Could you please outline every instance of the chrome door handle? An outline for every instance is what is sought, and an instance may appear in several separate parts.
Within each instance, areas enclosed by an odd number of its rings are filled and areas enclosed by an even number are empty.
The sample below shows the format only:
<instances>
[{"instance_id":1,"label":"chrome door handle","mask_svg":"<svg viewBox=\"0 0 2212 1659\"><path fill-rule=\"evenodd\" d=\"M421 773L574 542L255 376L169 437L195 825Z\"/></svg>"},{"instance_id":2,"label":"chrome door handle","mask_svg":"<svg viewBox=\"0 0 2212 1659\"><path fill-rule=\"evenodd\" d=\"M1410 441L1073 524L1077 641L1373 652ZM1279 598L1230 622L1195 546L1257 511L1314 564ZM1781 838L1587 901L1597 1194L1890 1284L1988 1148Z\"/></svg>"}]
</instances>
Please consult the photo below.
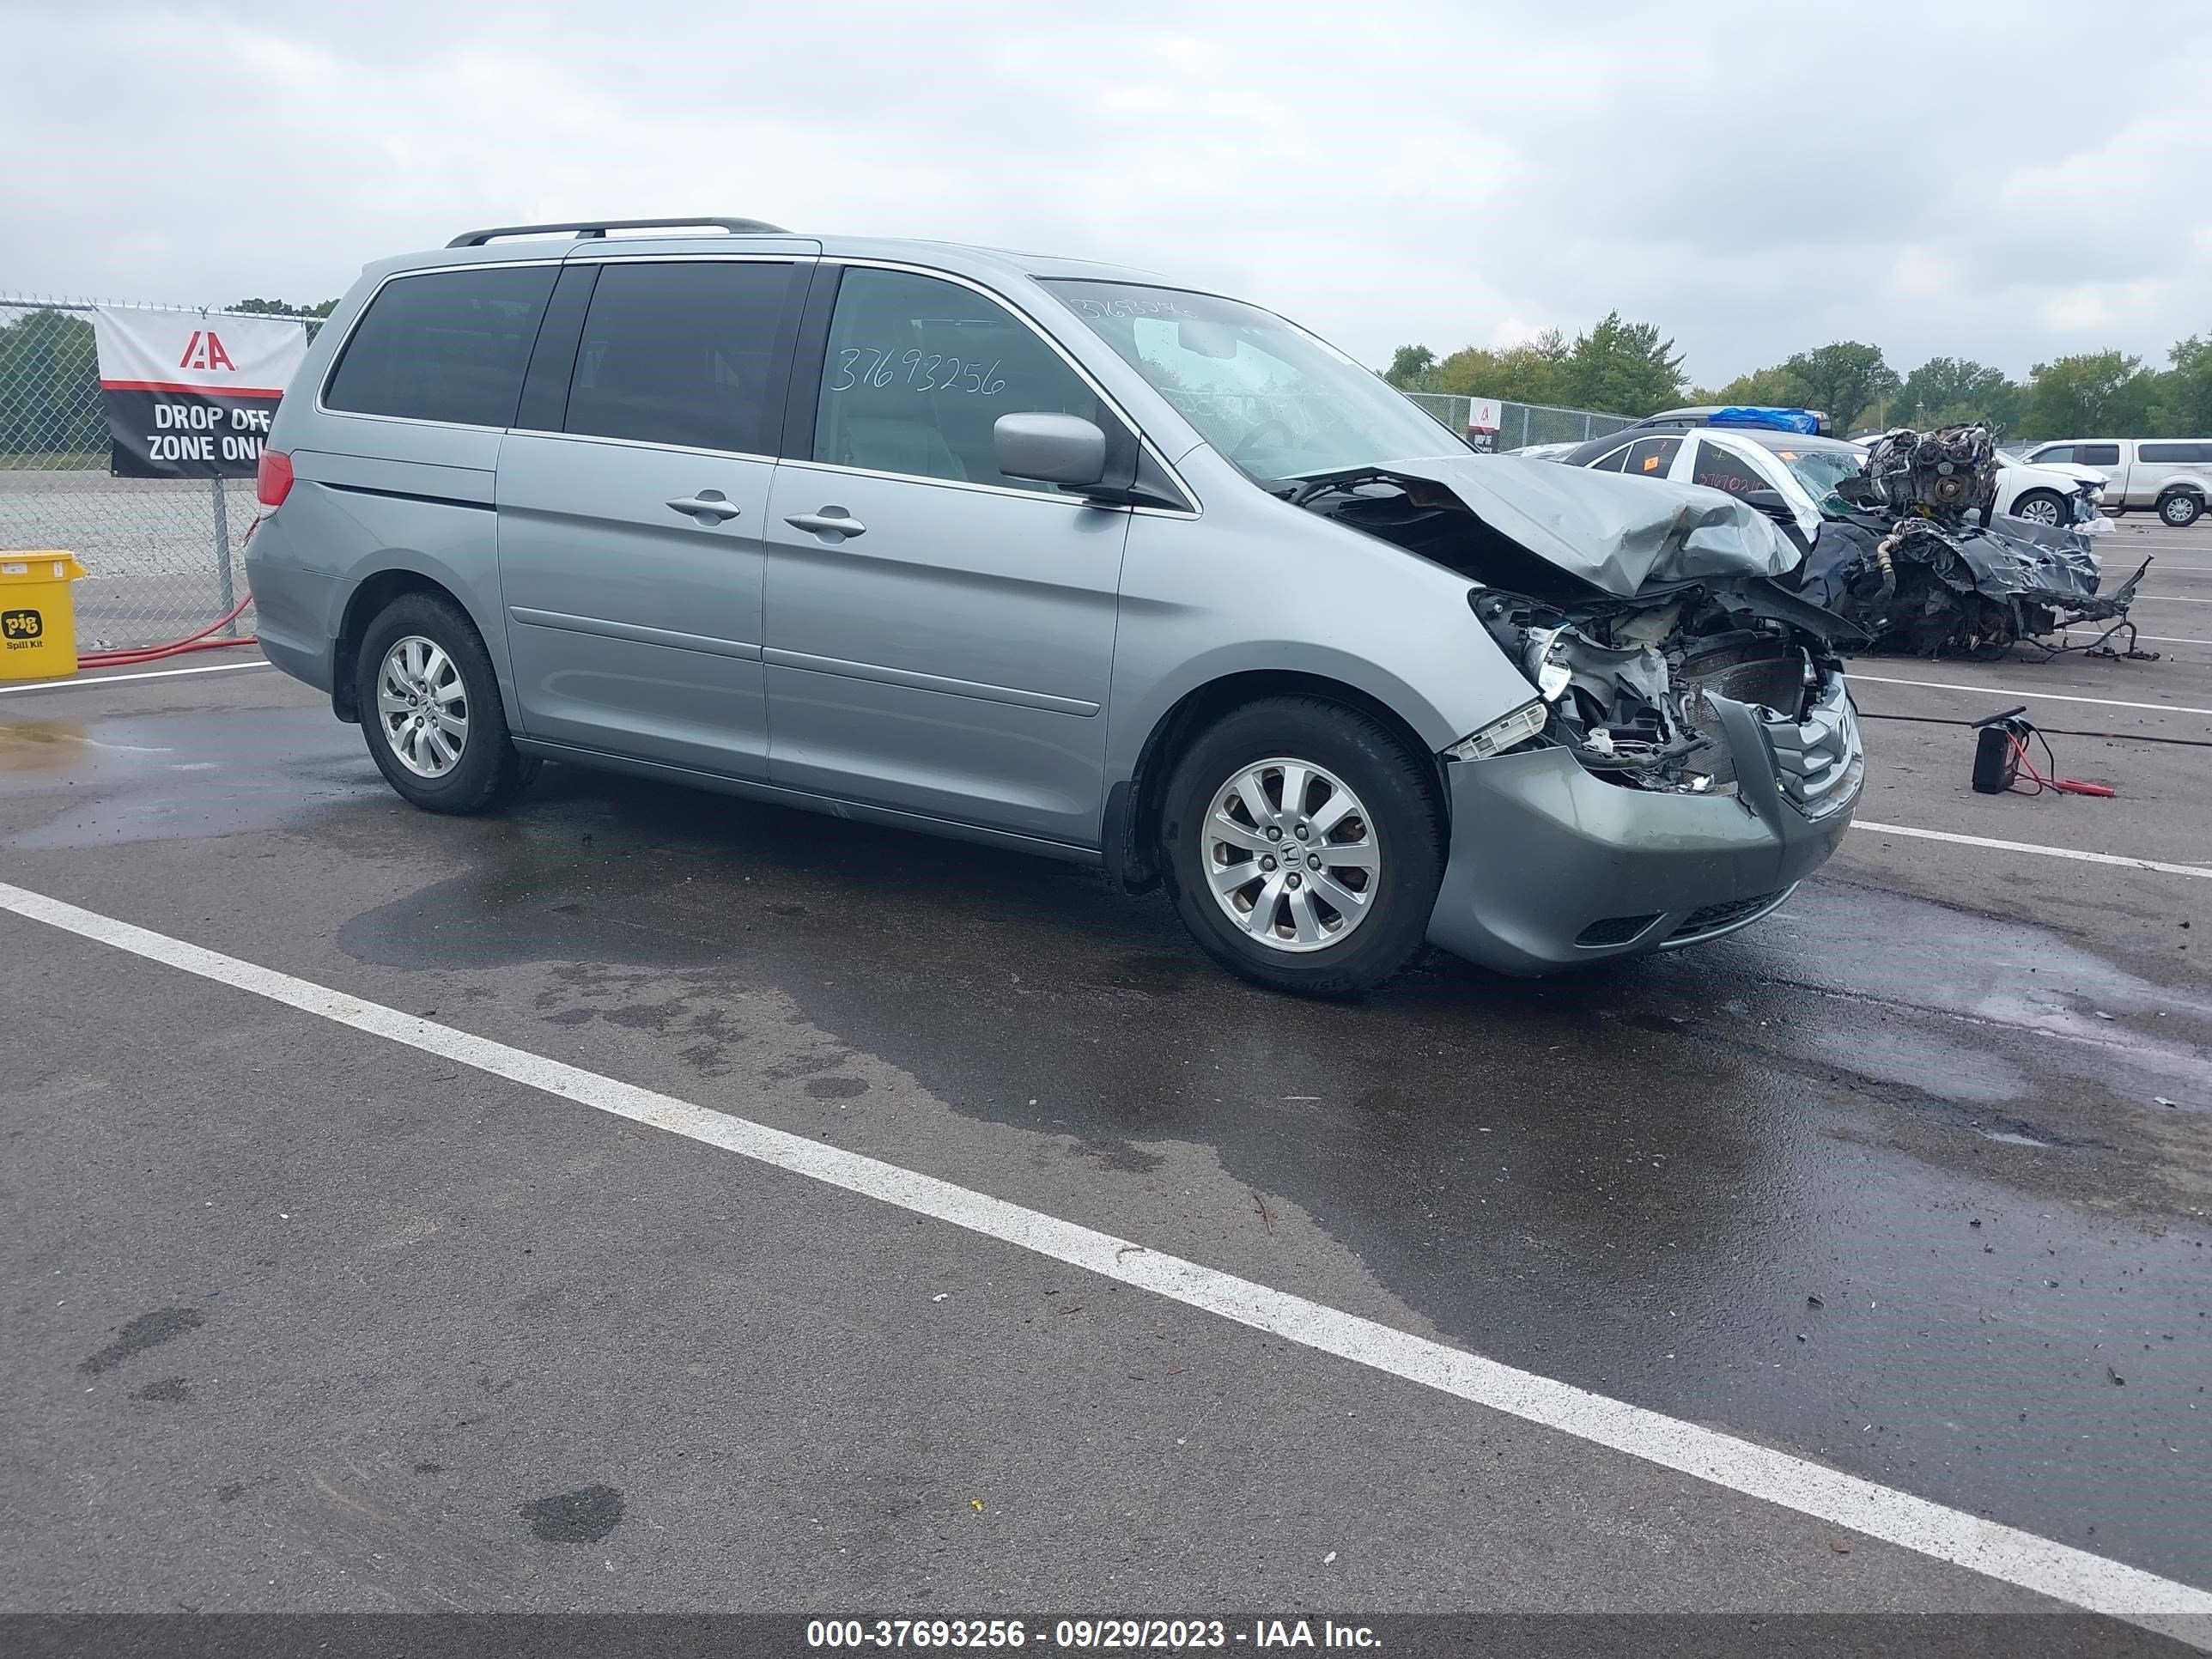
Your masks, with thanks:
<instances>
[{"instance_id":1,"label":"chrome door handle","mask_svg":"<svg viewBox=\"0 0 2212 1659\"><path fill-rule=\"evenodd\" d=\"M725 522L739 515L741 509L726 500L719 490L707 489L696 495L670 499L665 504L672 510L692 516L704 525L708 521Z\"/></svg>"},{"instance_id":2,"label":"chrome door handle","mask_svg":"<svg viewBox=\"0 0 2212 1659\"><path fill-rule=\"evenodd\" d=\"M803 514L787 517L786 523L795 528L837 540L864 534L866 527L862 522L850 516L842 507L826 507L820 514Z\"/></svg>"}]
</instances>

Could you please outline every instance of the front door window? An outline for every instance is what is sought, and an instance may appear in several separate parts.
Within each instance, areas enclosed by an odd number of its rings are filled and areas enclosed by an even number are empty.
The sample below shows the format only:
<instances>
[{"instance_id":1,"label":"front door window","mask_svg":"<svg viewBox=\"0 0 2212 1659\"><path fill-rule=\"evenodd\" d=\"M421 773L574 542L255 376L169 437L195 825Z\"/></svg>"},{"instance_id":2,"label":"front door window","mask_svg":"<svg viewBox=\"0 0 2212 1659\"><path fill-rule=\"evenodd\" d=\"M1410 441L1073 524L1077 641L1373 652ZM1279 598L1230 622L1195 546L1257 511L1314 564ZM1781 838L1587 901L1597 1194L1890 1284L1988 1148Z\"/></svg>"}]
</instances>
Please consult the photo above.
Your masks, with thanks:
<instances>
[{"instance_id":1,"label":"front door window","mask_svg":"<svg viewBox=\"0 0 2212 1659\"><path fill-rule=\"evenodd\" d=\"M912 273L854 266L843 273L830 328L816 423L813 459L874 471L1049 493L1056 485L1003 476L996 465L994 428L999 416L1020 412L1063 412L1108 425L1096 393L1036 332L991 299L958 284Z\"/></svg>"}]
</instances>

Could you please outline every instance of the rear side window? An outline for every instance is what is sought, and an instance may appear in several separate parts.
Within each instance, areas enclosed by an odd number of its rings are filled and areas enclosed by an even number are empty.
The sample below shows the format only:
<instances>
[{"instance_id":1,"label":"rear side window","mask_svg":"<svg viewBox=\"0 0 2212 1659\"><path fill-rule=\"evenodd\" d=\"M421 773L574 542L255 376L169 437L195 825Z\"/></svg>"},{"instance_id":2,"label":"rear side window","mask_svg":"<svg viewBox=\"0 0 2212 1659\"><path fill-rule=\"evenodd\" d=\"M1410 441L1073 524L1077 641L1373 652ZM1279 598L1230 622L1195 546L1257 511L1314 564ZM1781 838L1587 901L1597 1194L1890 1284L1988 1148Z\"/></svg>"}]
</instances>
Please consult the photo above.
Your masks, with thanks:
<instances>
[{"instance_id":1,"label":"rear side window","mask_svg":"<svg viewBox=\"0 0 2212 1659\"><path fill-rule=\"evenodd\" d=\"M1627 451L1622 470L1632 476L1665 477L1683 441L1680 436L1644 438L1638 441Z\"/></svg>"},{"instance_id":2,"label":"rear side window","mask_svg":"<svg viewBox=\"0 0 2212 1659\"><path fill-rule=\"evenodd\" d=\"M904 272L854 266L843 273L829 335L813 451L816 460L881 471L1049 492L1055 485L1006 477L996 466L994 428L999 416L1021 411L1074 414L1112 430L1114 421L1086 382L1032 330L990 298L949 282Z\"/></svg>"},{"instance_id":3,"label":"rear side window","mask_svg":"<svg viewBox=\"0 0 2212 1659\"><path fill-rule=\"evenodd\" d=\"M754 454L772 454L771 428L781 419L779 332L793 289L793 264L764 262L696 261L665 263L611 263L600 270L585 323L562 428L570 433Z\"/></svg>"},{"instance_id":4,"label":"rear side window","mask_svg":"<svg viewBox=\"0 0 2212 1659\"><path fill-rule=\"evenodd\" d=\"M2212 464L2212 442L2176 442L2159 443L2145 442L2139 445L2139 459L2147 463L2194 465Z\"/></svg>"},{"instance_id":5,"label":"rear side window","mask_svg":"<svg viewBox=\"0 0 2212 1659\"><path fill-rule=\"evenodd\" d=\"M1740 496L1752 492L1773 489L1773 485L1741 459L1710 442L1700 440L1695 462L1694 482L1699 485L1721 489Z\"/></svg>"},{"instance_id":6,"label":"rear side window","mask_svg":"<svg viewBox=\"0 0 2212 1659\"><path fill-rule=\"evenodd\" d=\"M512 424L538 328L557 272L551 265L446 271L394 277L380 289L346 344L325 392L324 405L334 410L496 428Z\"/></svg>"},{"instance_id":7,"label":"rear side window","mask_svg":"<svg viewBox=\"0 0 2212 1659\"><path fill-rule=\"evenodd\" d=\"M1624 445L1589 464L1590 470L1599 470L1617 472L1622 471L1632 446Z\"/></svg>"},{"instance_id":8,"label":"rear side window","mask_svg":"<svg viewBox=\"0 0 2212 1659\"><path fill-rule=\"evenodd\" d=\"M2095 467L2115 466L2120 465L2119 446L2115 443L2101 444L2081 444L2075 446L2073 459L2075 464Z\"/></svg>"}]
</instances>

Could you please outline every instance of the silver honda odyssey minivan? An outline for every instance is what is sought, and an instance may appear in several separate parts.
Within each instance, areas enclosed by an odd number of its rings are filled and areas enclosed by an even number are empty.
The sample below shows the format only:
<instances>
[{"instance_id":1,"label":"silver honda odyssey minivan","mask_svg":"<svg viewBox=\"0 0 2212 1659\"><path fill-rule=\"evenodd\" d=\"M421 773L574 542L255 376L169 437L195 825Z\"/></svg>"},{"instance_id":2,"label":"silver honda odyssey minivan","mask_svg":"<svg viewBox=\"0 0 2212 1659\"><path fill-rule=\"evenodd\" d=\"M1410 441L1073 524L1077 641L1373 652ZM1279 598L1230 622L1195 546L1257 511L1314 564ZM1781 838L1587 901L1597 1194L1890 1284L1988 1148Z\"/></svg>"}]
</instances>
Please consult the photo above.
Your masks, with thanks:
<instances>
[{"instance_id":1,"label":"silver honda odyssey minivan","mask_svg":"<svg viewBox=\"0 0 2212 1659\"><path fill-rule=\"evenodd\" d=\"M1863 777L1858 728L1834 649L1846 626L1793 592L1798 533L1750 501L1695 486L1475 453L1372 374L1278 314L1138 271L982 248L787 234L755 221L685 220L501 228L369 266L320 332L273 422L246 561L267 656L330 696L397 792L428 811L467 814L502 807L550 759L1095 863L1127 890L1163 884L1200 947L1266 986L1336 994L1374 988L1432 944L1509 974L1538 973L1717 938L1772 911L1843 837Z\"/></svg>"}]
</instances>

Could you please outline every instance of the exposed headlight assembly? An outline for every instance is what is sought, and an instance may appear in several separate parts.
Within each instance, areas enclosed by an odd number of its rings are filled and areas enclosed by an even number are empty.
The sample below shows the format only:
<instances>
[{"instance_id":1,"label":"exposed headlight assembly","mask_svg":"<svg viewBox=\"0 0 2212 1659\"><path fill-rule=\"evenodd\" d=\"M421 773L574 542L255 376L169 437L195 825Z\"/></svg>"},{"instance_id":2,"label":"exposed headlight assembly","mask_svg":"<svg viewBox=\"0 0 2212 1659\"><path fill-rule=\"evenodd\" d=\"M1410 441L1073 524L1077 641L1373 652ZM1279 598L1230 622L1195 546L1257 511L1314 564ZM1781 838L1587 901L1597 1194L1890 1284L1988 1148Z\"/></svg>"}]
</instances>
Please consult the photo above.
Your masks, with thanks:
<instances>
[{"instance_id":1,"label":"exposed headlight assembly","mask_svg":"<svg viewBox=\"0 0 2212 1659\"><path fill-rule=\"evenodd\" d=\"M1572 671L1565 664L1553 659L1552 652L1560 635L1568 630L1564 627L1528 629L1525 660L1527 673L1546 702L1556 702L1572 684Z\"/></svg>"},{"instance_id":2,"label":"exposed headlight assembly","mask_svg":"<svg viewBox=\"0 0 2212 1659\"><path fill-rule=\"evenodd\" d=\"M1540 700L1526 704L1491 722L1449 747L1444 752L1455 759L1473 760L1491 757L1514 747L1541 732L1547 724L1549 710Z\"/></svg>"}]
</instances>

